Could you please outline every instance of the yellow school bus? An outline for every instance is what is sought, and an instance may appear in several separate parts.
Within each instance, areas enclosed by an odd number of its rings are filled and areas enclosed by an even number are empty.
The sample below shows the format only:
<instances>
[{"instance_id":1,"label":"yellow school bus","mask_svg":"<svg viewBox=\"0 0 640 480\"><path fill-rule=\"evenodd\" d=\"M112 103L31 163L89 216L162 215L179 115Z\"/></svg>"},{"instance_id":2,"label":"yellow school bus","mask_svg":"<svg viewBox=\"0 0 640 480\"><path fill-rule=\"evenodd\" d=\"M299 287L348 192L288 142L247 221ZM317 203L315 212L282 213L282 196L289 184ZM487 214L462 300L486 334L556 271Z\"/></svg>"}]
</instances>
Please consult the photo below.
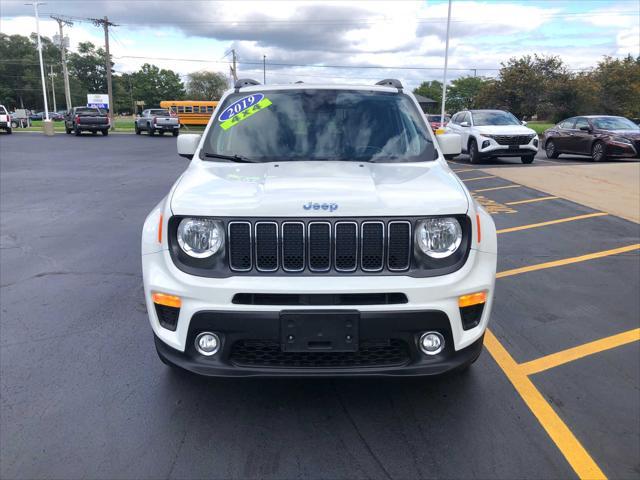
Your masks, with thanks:
<instances>
[{"instance_id":1,"label":"yellow school bus","mask_svg":"<svg viewBox=\"0 0 640 480\"><path fill-rule=\"evenodd\" d=\"M168 100L166 101L161 101L160 104L161 108L169 109L173 114L178 116L180 124L189 125L206 125L219 101L178 100Z\"/></svg>"}]
</instances>

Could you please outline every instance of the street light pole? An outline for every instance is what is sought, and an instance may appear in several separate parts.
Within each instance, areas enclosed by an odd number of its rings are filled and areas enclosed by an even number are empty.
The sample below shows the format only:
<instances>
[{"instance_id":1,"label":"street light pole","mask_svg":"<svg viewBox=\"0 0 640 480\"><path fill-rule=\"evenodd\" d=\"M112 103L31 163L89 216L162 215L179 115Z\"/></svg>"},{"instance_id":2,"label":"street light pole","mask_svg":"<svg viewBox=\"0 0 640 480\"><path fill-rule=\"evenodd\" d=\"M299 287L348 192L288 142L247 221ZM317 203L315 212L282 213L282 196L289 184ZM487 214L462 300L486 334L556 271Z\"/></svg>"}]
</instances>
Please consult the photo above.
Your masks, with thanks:
<instances>
[{"instance_id":1,"label":"street light pole","mask_svg":"<svg viewBox=\"0 0 640 480\"><path fill-rule=\"evenodd\" d=\"M48 107L46 87L44 68L42 53L42 45L40 37L39 28L39 20L38 5L45 5L41 2L26 3L25 5L33 5L35 14L36 23L37 45L39 57L41 78L43 95L44 105L45 121L48 122L50 121L48 111Z\"/></svg>"},{"instance_id":2,"label":"street light pole","mask_svg":"<svg viewBox=\"0 0 640 480\"><path fill-rule=\"evenodd\" d=\"M441 116L440 121L442 125L444 122L445 111L446 97L446 83L447 79L448 59L449 40L450 26L451 16L452 0L449 0L448 5L448 12L447 23L446 36L445 57L445 61L443 79L443 89L441 107Z\"/></svg>"},{"instance_id":3,"label":"street light pole","mask_svg":"<svg viewBox=\"0 0 640 480\"><path fill-rule=\"evenodd\" d=\"M50 65L50 73L49 75L51 79L52 91L53 107L53 111L57 113L57 107L55 93L55 87L54 78L56 75L53 71L53 67L54 66Z\"/></svg>"},{"instance_id":4,"label":"street light pole","mask_svg":"<svg viewBox=\"0 0 640 480\"><path fill-rule=\"evenodd\" d=\"M263 55L263 84L267 85L266 84L266 55Z\"/></svg>"}]
</instances>

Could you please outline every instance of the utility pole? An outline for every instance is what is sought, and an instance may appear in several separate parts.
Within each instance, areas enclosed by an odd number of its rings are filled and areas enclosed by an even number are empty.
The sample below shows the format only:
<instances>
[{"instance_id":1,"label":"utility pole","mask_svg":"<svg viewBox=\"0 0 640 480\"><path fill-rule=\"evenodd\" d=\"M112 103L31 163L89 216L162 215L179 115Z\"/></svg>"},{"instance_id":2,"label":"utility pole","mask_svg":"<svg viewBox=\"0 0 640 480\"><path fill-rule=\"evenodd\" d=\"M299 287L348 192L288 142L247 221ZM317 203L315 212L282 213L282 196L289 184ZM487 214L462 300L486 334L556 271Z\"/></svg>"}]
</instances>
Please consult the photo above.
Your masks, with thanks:
<instances>
[{"instance_id":1,"label":"utility pole","mask_svg":"<svg viewBox=\"0 0 640 480\"><path fill-rule=\"evenodd\" d=\"M237 75L236 58L236 54L235 49L231 49L232 57L232 61L231 72L233 79L234 84L236 83L238 79Z\"/></svg>"},{"instance_id":2,"label":"utility pole","mask_svg":"<svg viewBox=\"0 0 640 480\"><path fill-rule=\"evenodd\" d=\"M109 101L109 114L111 129L114 130L114 106L112 84L112 80L111 61L109 45L109 27L115 27L117 25L109 21L107 15L102 19L91 19L95 26L102 26L104 29L105 40L106 60L107 82L107 90Z\"/></svg>"},{"instance_id":3,"label":"utility pole","mask_svg":"<svg viewBox=\"0 0 640 480\"><path fill-rule=\"evenodd\" d=\"M72 22L61 17L52 15L51 18L57 21L59 26L60 44L61 56L63 72L64 82L65 97L67 110L71 110L72 106L68 71L66 59L66 48L64 40L63 26L73 26L73 22Z\"/></svg>"},{"instance_id":4,"label":"utility pole","mask_svg":"<svg viewBox=\"0 0 640 480\"><path fill-rule=\"evenodd\" d=\"M441 122L444 122L446 97L446 83L447 79L448 59L449 40L450 26L451 14L452 0L449 0L448 5L448 13L446 35L445 58L444 72L443 77L443 89L441 111Z\"/></svg>"},{"instance_id":5,"label":"utility pole","mask_svg":"<svg viewBox=\"0 0 640 480\"><path fill-rule=\"evenodd\" d=\"M36 22L36 26L37 44L39 57L41 78L43 95L44 104L45 122L49 123L50 121L48 113L48 106L44 67L42 53L42 46L39 31L39 20L38 5L45 5L41 2L34 2L32 3L28 3L25 5L33 5L34 9ZM46 130L45 124L44 123L43 128L46 134L48 134Z\"/></svg>"},{"instance_id":6,"label":"utility pole","mask_svg":"<svg viewBox=\"0 0 640 480\"><path fill-rule=\"evenodd\" d=\"M263 84L267 85L266 84L266 55L263 55Z\"/></svg>"},{"instance_id":7,"label":"utility pole","mask_svg":"<svg viewBox=\"0 0 640 480\"><path fill-rule=\"evenodd\" d=\"M57 107L55 93L55 89L54 78L56 75L53 71L53 67L51 64L50 68L50 72L49 75L51 79L52 90L53 106L53 111L57 113Z\"/></svg>"}]
</instances>

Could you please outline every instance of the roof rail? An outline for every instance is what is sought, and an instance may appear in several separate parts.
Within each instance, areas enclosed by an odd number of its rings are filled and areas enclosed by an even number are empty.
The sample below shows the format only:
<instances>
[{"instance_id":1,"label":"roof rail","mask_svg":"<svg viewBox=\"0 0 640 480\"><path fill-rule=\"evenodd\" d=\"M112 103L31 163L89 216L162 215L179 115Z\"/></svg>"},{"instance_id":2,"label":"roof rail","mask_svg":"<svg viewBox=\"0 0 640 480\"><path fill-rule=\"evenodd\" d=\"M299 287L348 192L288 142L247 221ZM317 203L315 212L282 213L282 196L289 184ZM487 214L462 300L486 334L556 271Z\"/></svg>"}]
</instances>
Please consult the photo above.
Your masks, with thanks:
<instances>
[{"instance_id":1,"label":"roof rail","mask_svg":"<svg viewBox=\"0 0 640 480\"><path fill-rule=\"evenodd\" d=\"M376 83L376 85L387 86L393 87L398 89L400 92L403 90L403 86L401 82L399 80L395 79L385 79Z\"/></svg>"},{"instance_id":2,"label":"roof rail","mask_svg":"<svg viewBox=\"0 0 640 480\"><path fill-rule=\"evenodd\" d=\"M234 86L236 93L241 89L241 88L249 86L259 85L261 84L257 81L252 79L238 79L235 84Z\"/></svg>"}]
</instances>

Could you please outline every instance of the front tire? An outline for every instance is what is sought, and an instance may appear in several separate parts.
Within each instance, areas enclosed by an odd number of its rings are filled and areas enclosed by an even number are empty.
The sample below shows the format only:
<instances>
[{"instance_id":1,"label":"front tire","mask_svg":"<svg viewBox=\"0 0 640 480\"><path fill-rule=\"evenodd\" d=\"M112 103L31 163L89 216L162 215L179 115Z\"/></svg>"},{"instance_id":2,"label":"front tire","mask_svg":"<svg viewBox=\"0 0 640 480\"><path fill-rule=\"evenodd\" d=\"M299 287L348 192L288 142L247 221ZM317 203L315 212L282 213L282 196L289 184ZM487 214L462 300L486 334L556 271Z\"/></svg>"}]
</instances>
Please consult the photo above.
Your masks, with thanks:
<instances>
[{"instance_id":1,"label":"front tire","mask_svg":"<svg viewBox=\"0 0 640 480\"><path fill-rule=\"evenodd\" d=\"M548 159L556 159L559 157L559 153L557 149L553 140L548 140L545 146L545 152Z\"/></svg>"},{"instance_id":2,"label":"front tire","mask_svg":"<svg viewBox=\"0 0 640 480\"><path fill-rule=\"evenodd\" d=\"M533 163L534 159L535 159L535 155L529 155L525 156L522 156L521 158L521 162L524 164L529 164Z\"/></svg>"},{"instance_id":3,"label":"front tire","mask_svg":"<svg viewBox=\"0 0 640 480\"><path fill-rule=\"evenodd\" d=\"M109 132L109 130L107 129L103 130L102 131L102 135L104 136L108 136Z\"/></svg>"},{"instance_id":4,"label":"front tire","mask_svg":"<svg viewBox=\"0 0 640 480\"><path fill-rule=\"evenodd\" d=\"M470 163L475 164L477 164L481 162L481 158L477 143L475 139L471 139L469 143L468 149L470 161Z\"/></svg>"},{"instance_id":5,"label":"front tire","mask_svg":"<svg viewBox=\"0 0 640 480\"><path fill-rule=\"evenodd\" d=\"M593 144L591 151L591 157L594 162L600 162L606 160L606 147L604 143L600 141L598 141Z\"/></svg>"},{"instance_id":6,"label":"front tire","mask_svg":"<svg viewBox=\"0 0 640 480\"><path fill-rule=\"evenodd\" d=\"M448 155L444 155L444 158L447 160L453 160L458 155L449 154Z\"/></svg>"},{"instance_id":7,"label":"front tire","mask_svg":"<svg viewBox=\"0 0 640 480\"><path fill-rule=\"evenodd\" d=\"M7 128L6 131L7 134L12 134L12 128Z\"/></svg>"}]
</instances>

